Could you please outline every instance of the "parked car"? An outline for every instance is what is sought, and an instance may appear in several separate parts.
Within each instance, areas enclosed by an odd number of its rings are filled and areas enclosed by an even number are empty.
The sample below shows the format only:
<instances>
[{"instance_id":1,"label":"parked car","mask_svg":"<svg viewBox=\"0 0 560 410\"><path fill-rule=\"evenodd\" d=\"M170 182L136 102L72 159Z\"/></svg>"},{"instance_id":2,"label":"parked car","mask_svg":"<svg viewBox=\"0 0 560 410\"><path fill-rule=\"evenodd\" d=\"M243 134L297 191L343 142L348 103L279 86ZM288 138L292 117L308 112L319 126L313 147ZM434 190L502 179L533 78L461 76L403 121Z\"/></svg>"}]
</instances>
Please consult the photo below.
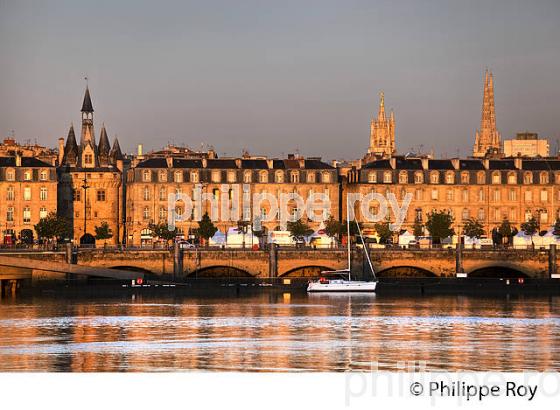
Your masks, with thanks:
<instances>
[{"instance_id":1,"label":"parked car","mask_svg":"<svg viewBox=\"0 0 560 410\"><path fill-rule=\"evenodd\" d=\"M176 243L180 244L179 245L179 248L182 249L195 249L196 247L195 245L187 241L180 241Z\"/></svg>"}]
</instances>

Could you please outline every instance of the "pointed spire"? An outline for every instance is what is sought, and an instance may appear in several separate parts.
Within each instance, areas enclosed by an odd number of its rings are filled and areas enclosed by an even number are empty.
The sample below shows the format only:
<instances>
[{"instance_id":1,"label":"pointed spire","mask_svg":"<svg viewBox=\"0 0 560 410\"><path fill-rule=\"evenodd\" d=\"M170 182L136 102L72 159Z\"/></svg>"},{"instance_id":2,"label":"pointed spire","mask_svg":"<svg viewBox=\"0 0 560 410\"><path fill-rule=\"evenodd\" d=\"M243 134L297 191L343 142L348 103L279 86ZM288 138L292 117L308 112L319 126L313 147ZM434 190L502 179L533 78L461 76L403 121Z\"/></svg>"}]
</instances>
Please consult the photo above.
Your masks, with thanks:
<instances>
[{"instance_id":1,"label":"pointed spire","mask_svg":"<svg viewBox=\"0 0 560 410\"><path fill-rule=\"evenodd\" d=\"M480 130L475 133L475 142L473 150L473 156L482 157L491 152L500 152L500 135L496 128L496 121L494 97L493 75L491 71L486 69L485 73L483 97Z\"/></svg>"},{"instance_id":2,"label":"pointed spire","mask_svg":"<svg viewBox=\"0 0 560 410\"><path fill-rule=\"evenodd\" d=\"M109 141L106 130L105 125L103 124L100 137L98 148L99 155L101 156L103 155L108 157L109 153L111 149Z\"/></svg>"},{"instance_id":3,"label":"pointed spire","mask_svg":"<svg viewBox=\"0 0 560 410\"><path fill-rule=\"evenodd\" d=\"M91 113L95 111L94 110L92 104L90 95L89 88L87 85L85 93L82 107L81 112L87 112Z\"/></svg>"},{"instance_id":4,"label":"pointed spire","mask_svg":"<svg viewBox=\"0 0 560 410\"><path fill-rule=\"evenodd\" d=\"M378 116L378 121L384 121L386 120L385 109L384 97L384 93L383 90L380 94L380 100Z\"/></svg>"},{"instance_id":5,"label":"pointed spire","mask_svg":"<svg viewBox=\"0 0 560 410\"><path fill-rule=\"evenodd\" d=\"M117 162L115 161L124 159L123 158L123 156L119 143L118 139L115 135L113 146L110 153L110 157L113 162Z\"/></svg>"},{"instance_id":6,"label":"pointed spire","mask_svg":"<svg viewBox=\"0 0 560 410\"><path fill-rule=\"evenodd\" d=\"M75 135L73 124L71 124L68 135L65 147L64 148L64 156L62 162L63 165L76 165L78 154L78 148L76 140Z\"/></svg>"}]
</instances>

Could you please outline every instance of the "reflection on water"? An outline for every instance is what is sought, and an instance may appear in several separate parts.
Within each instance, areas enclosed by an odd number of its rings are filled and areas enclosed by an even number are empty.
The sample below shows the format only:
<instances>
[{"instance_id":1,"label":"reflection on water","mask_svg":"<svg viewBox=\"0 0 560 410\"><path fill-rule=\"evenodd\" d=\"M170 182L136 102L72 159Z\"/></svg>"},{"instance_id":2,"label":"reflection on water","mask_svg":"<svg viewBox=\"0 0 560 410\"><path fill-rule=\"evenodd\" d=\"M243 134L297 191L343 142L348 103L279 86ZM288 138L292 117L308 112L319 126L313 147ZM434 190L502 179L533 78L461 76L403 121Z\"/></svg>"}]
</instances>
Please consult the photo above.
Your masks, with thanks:
<instances>
[{"instance_id":1,"label":"reflection on water","mask_svg":"<svg viewBox=\"0 0 560 410\"><path fill-rule=\"evenodd\" d=\"M229 371L332 371L380 369L395 370L424 360L428 370L520 371L525 370L560 371L560 298L479 298L456 296L418 297L397 297L366 295L282 295L263 293L255 296L227 297L171 297L141 296L105 299L62 299L41 297L0 301L0 371L138 371L210 370Z\"/></svg>"}]
</instances>

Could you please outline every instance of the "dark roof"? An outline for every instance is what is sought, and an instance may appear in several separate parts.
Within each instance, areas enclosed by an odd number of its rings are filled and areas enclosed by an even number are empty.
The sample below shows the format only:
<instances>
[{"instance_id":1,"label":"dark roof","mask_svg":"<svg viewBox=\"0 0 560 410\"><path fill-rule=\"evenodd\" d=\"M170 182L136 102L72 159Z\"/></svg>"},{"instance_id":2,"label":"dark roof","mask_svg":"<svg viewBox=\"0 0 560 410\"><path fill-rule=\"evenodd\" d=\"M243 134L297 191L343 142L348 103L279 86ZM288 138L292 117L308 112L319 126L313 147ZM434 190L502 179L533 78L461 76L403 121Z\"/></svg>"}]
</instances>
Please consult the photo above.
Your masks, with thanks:
<instances>
[{"instance_id":1,"label":"dark roof","mask_svg":"<svg viewBox=\"0 0 560 410\"><path fill-rule=\"evenodd\" d=\"M318 159L306 159L305 162L305 168L308 169L335 169L332 166Z\"/></svg>"},{"instance_id":2,"label":"dark roof","mask_svg":"<svg viewBox=\"0 0 560 410\"><path fill-rule=\"evenodd\" d=\"M53 165L42 161L34 157L22 157L21 167L53 167ZM0 167L16 167L16 157L0 157Z\"/></svg>"},{"instance_id":3,"label":"dark roof","mask_svg":"<svg viewBox=\"0 0 560 410\"><path fill-rule=\"evenodd\" d=\"M64 150L63 164L68 164L69 162L76 163L78 154L78 148L75 136L73 125L71 125L68 135Z\"/></svg>"},{"instance_id":4,"label":"dark roof","mask_svg":"<svg viewBox=\"0 0 560 410\"><path fill-rule=\"evenodd\" d=\"M108 156L111 149L105 126L103 125L98 146L98 151L100 155L103 155Z\"/></svg>"},{"instance_id":5,"label":"dark roof","mask_svg":"<svg viewBox=\"0 0 560 410\"><path fill-rule=\"evenodd\" d=\"M110 156L113 161L119 160L123 160L123 155L117 138L115 136L115 139L113 145L110 152Z\"/></svg>"},{"instance_id":6,"label":"dark roof","mask_svg":"<svg viewBox=\"0 0 560 410\"><path fill-rule=\"evenodd\" d=\"M413 158L415 159L409 159L402 157L397 157L396 160L396 169L401 170L422 170L422 163L421 159Z\"/></svg>"},{"instance_id":7,"label":"dark roof","mask_svg":"<svg viewBox=\"0 0 560 410\"><path fill-rule=\"evenodd\" d=\"M386 159L382 160L377 160L369 163L364 166L363 168L370 169L392 169L390 162L390 160Z\"/></svg>"},{"instance_id":8,"label":"dark roof","mask_svg":"<svg viewBox=\"0 0 560 410\"><path fill-rule=\"evenodd\" d=\"M237 168L236 160L232 159L208 159L207 162L207 167L205 168L214 169L233 169Z\"/></svg>"},{"instance_id":9,"label":"dark roof","mask_svg":"<svg viewBox=\"0 0 560 410\"><path fill-rule=\"evenodd\" d=\"M514 160L490 160L489 163L489 169L492 170L514 170L516 169L515 165Z\"/></svg>"},{"instance_id":10,"label":"dark roof","mask_svg":"<svg viewBox=\"0 0 560 410\"><path fill-rule=\"evenodd\" d=\"M137 168L167 168L167 162L165 158L151 158L140 162L137 166Z\"/></svg>"},{"instance_id":11,"label":"dark roof","mask_svg":"<svg viewBox=\"0 0 560 410\"><path fill-rule=\"evenodd\" d=\"M190 159L174 158L173 162L173 166L176 168L202 168L202 160L198 159Z\"/></svg>"},{"instance_id":12,"label":"dark roof","mask_svg":"<svg viewBox=\"0 0 560 410\"><path fill-rule=\"evenodd\" d=\"M482 161L480 160L460 160L459 163L459 169L464 170L484 170L484 166Z\"/></svg>"},{"instance_id":13,"label":"dark roof","mask_svg":"<svg viewBox=\"0 0 560 410\"><path fill-rule=\"evenodd\" d=\"M89 88L87 86L86 89L85 93L82 107L81 112L94 112L90 96Z\"/></svg>"},{"instance_id":14,"label":"dark roof","mask_svg":"<svg viewBox=\"0 0 560 410\"><path fill-rule=\"evenodd\" d=\"M549 165L551 170L560 170L560 161L558 160L549 160L547 161Z\"/></svg>"},{"instance_id":15,"label":"dark roof","mask_svg":"<svg viewBox=\"0 0 560 410\"><path fill-rule=\"evenodd\" d=\"M300 168L300 161L296 159L284 159L283 161L286 169L295 169Z\"/></svg>"},{"instance_id":16,"label":"dark roof","mask_svg":"<svg viewBox=\"0 0 560 410\"><path fill-rule=\"evenodd\" d=\"M245 169L267 169L268 167L267 161L263 159L246 159L242 160L242 168Z\"/></svg>"},{"instance_id":17,"label":"dark roof","mask_svg":"<svg viewBox=\"0 0 560 410\"><path fill-rule=\"evenodd\" d=\"M433 170L454 170L453 164L451 160L441 160L433 159L428 161L428 169Z\"/></svg>"},{"instance_id":18,"label":"dark roof","mask_svg":"<svg viewBox=\"0 0 560 410\"><path fill-rule=\"evenodd\" d=\"M522 160L522 169L525 170L550 170L549 162L545 161L538 161L540 160L528 161L524 160L523 162Z\"/></svg>"}]
</instances>

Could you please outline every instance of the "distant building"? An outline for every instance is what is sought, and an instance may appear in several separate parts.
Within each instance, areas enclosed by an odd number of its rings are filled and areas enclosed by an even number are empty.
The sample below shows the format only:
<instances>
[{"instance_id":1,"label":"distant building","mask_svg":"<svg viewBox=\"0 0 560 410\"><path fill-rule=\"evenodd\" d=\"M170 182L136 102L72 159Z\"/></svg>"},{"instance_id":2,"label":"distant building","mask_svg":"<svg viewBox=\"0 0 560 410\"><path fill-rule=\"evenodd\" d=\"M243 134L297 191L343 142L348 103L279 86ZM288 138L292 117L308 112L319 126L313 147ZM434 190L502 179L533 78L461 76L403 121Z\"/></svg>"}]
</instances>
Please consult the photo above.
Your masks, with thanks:
<instances>
[{"instance_id":1,"label":"distant building","mask_svg":"<svg viewBox=\"0 0 560 410\"><path fill-rule=\"evenodd\" d=\"M370 125L370 145L365 160L367 161L382 157L388 157L396 153L395 140L395 118L392 109L389 118L386 117L385 109L384 94L382 91L380 94L380 103L377 118L372 118Z\"/></svg>"},{"instance_id":2,"label":"distant building","mask_svg":"<svg viewBox=\"0 0 560 410\"><path fill-rule=\"evenodd\" d=\"M504 140L504 153L506 157L514 157L518 156L525 157L547 157L550 155L549 142L545 139L539 139L537 133L523 132L525 133L517 133L516 139Z\"/></svg>"},{"instance_id":3,"label":"distant building","mask_svg":"<svg viewBox=\"0 0 560 410\"><path fill-rule=\"evenodd\" d=\"M476 131L475 136L475 141L473 149L473 157L485 157L489 155L495 155L500 153L500 134L497 130L496 125L496 118L494 100L494 92L493 77L492 73L487 70L485 76L482 111L480 130Z\"/></svg>"},{"instance_id":4,"label":"distant building","mask_svg":"<svg viewBox=\"0 0 560 410\"><path fill-rule=\"evenodd\" d=\"M2 143L0 143L0 157L14 157L18 154L23 157L32 157L55 166L58 158L58 151L55 149L49 148L36 144L32 144L28 142L23 144L18 143L12 136L4 139Z\"/></svg>"}]
</instances>

